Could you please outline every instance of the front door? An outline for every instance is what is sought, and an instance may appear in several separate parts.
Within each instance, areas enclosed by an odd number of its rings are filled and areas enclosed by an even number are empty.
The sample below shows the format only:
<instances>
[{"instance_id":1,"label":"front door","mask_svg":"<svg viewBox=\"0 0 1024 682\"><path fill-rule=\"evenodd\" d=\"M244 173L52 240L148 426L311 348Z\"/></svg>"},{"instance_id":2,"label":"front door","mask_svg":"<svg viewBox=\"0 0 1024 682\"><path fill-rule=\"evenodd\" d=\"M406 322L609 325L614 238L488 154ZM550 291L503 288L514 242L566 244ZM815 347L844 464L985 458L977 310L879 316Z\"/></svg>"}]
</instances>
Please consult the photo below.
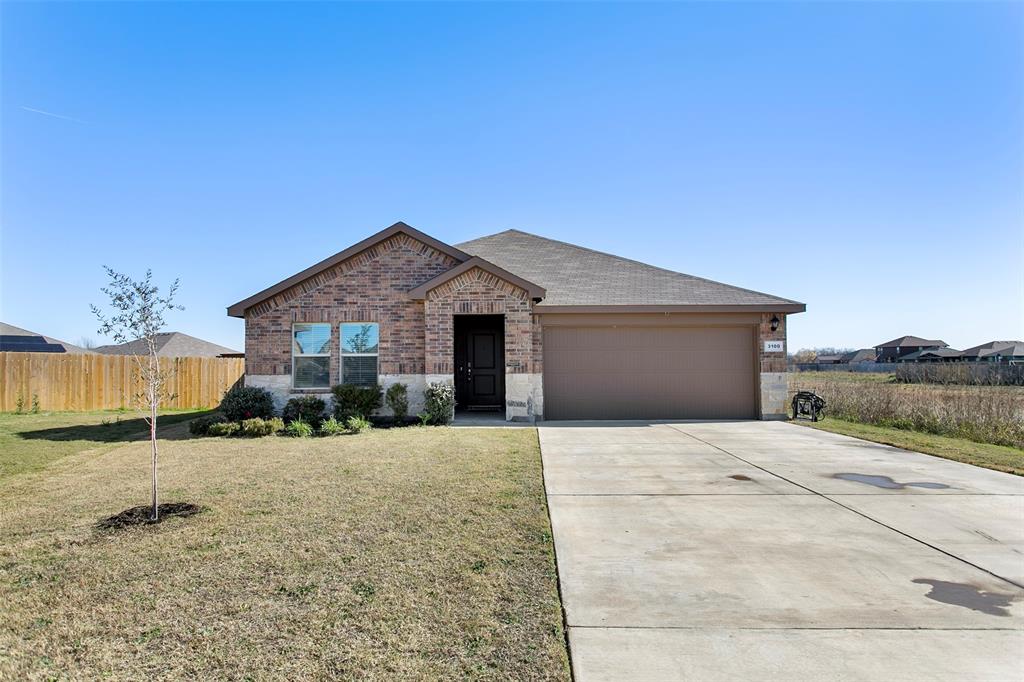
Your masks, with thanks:
<instances>
[{"instance_id":1,"label":"front door","mask_svg":"<svg viewBox=\"0 0 1024 682\"><path fill-rule=\"evenodd\" d=\"M456 322L456 399L459 408L471 410L500 410L504 403L504 321L502 316L457 316Z\"/></svg>"}]
</instances>

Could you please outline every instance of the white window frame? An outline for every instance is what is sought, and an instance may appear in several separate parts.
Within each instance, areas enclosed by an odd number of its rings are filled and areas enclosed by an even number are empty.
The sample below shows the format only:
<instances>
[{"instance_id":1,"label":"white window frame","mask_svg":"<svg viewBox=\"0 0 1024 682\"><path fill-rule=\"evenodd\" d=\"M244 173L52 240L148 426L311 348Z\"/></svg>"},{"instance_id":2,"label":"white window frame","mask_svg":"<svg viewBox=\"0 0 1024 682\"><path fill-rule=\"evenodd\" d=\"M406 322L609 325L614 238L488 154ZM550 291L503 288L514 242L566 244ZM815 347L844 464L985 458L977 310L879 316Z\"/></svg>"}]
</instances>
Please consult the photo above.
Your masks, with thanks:
<instances>
[{"instance_id":1,"label":"white window frame","mask_svg":"<svg viewBox=\"0 0 1024 682\"><path fill-rule=\"evenodd\" d=\"M296 322L292 324L290 342L291 346L292 366L292 376L291 380L292 388L296 390L330 390L330 361L328 361L328 379L326 385L322 386L310 386L300 387L295 385L296 374L295 367L295 362L297 357L305 358L318 357L324 357L331 358L330 348L333 343L333 325L326 323ZM314 326L316 325L327 326L329 335L328 340L328 353L296 353L295 331L297 326Z\"/></svg>"},{"instance_id":2,"label":"white window frame","mask_svg":"<svg viewBox=\"0 0 1024 682\"><path fill-rule=\"evenodd\" d=\"M376 321L346 321L338 324L339 336L339 380L341 384L345 384L344 357L373 357L377 358L376 369L375 373L376 377L376 384L379 385L380 381L380 361L379 357L380 331L380 324ZM346 352L344 346L344 338L343 325L374 325L377 329L377 352L373 353L358 353Z\"/></svg>"}]
</instances>

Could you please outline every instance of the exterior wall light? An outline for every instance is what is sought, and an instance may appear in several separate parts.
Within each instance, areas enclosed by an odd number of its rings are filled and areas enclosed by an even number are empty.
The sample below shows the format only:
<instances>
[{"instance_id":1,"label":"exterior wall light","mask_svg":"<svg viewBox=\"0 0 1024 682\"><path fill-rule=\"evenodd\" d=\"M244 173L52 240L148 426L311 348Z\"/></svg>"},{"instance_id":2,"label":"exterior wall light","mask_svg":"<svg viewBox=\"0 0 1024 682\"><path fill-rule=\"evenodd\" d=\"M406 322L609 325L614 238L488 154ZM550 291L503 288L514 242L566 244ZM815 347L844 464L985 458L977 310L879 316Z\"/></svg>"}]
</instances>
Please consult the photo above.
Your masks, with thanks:
<instances>
[{"instance_id":1,"label":"exterior wall light","mask_svg":"<svg viewBox=\"0 0 1024 682\"><path fill-rule=\"evenodd\" d=\"M780 319L774 314L770 321L770 326L772 333L778 330L780 323Z\"/></svg>"}]
</instances>

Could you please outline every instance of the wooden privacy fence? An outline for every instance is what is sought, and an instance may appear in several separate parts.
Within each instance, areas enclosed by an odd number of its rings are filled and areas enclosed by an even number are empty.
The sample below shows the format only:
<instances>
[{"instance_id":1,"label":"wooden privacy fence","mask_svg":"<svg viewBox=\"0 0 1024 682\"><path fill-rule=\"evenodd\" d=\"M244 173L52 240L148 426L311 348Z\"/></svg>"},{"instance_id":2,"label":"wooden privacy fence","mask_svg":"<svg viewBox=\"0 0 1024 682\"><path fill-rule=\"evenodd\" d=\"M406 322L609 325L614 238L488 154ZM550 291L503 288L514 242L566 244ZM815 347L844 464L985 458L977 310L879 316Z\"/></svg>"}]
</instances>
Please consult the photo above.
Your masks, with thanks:
<instances>
[{"instance_id":1,"label":"wooden privacy fence","mask_svg":"<svg viewBox=\"0 0 1024 682\"><path fill-rule=\"evenodd\" d=\"M0 357L0 411L15 411L20 396L25 411L30 409L36 397L41 410L58 410L77 411L136 407L134 398L144 390L135 359L124 355L1 352ZM244 358L177 357L159 359L163 369L171 371L167 391L175 396L161 407L183 409L217 406L226 390L240 380L244 373Z\"/></svg>"}]
</instances>

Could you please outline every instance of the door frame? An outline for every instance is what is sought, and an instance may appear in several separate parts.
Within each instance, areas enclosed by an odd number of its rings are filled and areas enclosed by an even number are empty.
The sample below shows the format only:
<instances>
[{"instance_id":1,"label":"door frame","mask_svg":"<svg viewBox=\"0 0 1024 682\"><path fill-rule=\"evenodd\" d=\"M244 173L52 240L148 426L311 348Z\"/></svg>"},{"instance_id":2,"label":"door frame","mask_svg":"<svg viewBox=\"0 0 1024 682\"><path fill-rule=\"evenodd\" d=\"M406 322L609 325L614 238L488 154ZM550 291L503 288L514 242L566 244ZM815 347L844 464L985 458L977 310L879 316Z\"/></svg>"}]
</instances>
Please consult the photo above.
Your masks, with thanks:
<instances>
[{"instance_id":1,"label":"door frame","mask_svg":"<svg viewBox=\"0 0 1024 682\"><path fill-rule=\"evenodd\" d=\"M505 411L505 316L501 314L453 314L454 379L456 410L484 410ZM471 391L469 382L470 374L468 356L470 352L469 345L470 335L475 332L487 332L496 334L495 353L495 394L500 398L496 405L473 405L470 399Z\"/></svg>"}]
</instances>

